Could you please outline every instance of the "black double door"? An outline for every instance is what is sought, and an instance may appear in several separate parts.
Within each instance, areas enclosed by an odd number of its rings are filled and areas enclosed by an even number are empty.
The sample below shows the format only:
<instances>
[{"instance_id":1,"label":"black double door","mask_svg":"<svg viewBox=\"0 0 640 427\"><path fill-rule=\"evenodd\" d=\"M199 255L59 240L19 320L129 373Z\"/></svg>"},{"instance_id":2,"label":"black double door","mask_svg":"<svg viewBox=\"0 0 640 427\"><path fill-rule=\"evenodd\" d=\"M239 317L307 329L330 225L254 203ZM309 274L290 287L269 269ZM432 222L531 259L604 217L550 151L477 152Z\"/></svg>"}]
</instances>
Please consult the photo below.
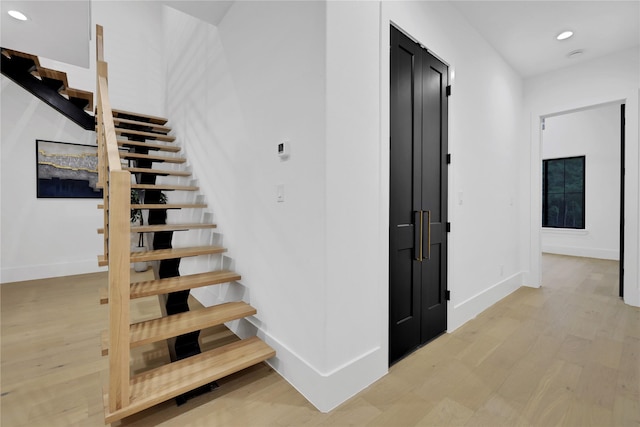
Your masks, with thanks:
<instances>
[{"instance_id":1,"label":"black double door","mask_svg":"<svg viewBox=\"0 0 640 427\"><path fill-rule=\"evenodd\" d=\"M389 341L389 363L393 363L445 331L447 316L447 149L448 67L425 49L395 28L391 26L391 84L390 111L391 115L390 168L390 214Z\"/></svg>"}]
</instances>

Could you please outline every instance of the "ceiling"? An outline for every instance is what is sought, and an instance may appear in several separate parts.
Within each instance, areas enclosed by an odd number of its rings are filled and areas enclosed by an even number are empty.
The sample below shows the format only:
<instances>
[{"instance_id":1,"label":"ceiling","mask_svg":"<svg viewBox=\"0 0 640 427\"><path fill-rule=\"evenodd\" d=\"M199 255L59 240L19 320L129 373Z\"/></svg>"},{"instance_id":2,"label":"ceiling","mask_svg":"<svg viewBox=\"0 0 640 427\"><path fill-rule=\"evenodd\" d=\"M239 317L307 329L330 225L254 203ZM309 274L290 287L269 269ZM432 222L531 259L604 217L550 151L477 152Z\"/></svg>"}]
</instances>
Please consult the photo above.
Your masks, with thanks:
<instances>
[{"instance_id":1,"label":"ceiling","mask_svg":"<svg viewBox=\"0 0 640 427\"><path fill-rule=\"evenodd\" d=\"M635 47L640 49L640 0L612 1L479 1L452 1L455 7L465 16L468 21L502 56L519 74L525 78L572 65L623 50ZM555 37L561 32L568 29L574 31L574 36L564 41L558 41ZM567 59L567 53L579 49L583 50L584 54Z\"/></svg>"},{"instance_id":2,"label":"ceiling","mask_svg":"<svg viewBox=\"0 0 640 427\"><path fill-rule=\"evenodd\" d=\"M90 0L51 1L0 0L0 7L1 13L0 46L21 51L87 68L89 67L89 46L91 21L90 16ZM29 20L22 22L10 17L7 12L13 9L18 10L28 16Z\"/></svg>"},{"instance_id":3,"label":"ceiling","mask_svg":"<svg viewBox=\"0 0 640 427\"><path fill-rule=\"evenodd\" d=\"M91 0L0 0L1 15L0 22L0 46L87 68L90 64L90 55L89 46L92 32L91 9ZM233 3L233 1L158 0L159 2L201 19L214 25L218 25ZM29 17L28 21L21 22L10 17L7 12L13 9L19 10Z\"/></svg>"},{"instance_id":4,"label":"ceiling","mask_svg":"<svg viewBox=\"0 0 640 427\"><path fill-rule=\"evenodd\" d=\"M166 0L162 2L168 6L172 7L195 17L199 18L216 26L219 24L230 8L233 5L234 1L229 1L217 0L213 1L175 0Z\"/></svg>"},{"instance_id":5,"label":"ceiling","mask_svg":"<svg viewBox=\"0 0 640 427\"><path fill-rule=\"evenodd\" d=\"M453 5L502 56L521 76L529 77L634 47L640 48L640 0L566 1L467 1L449 0ZM85 67L89 67L89 47L91 20L91 0L47 1L19 0L1 0L0 44L4 47L25 51L56 60ZM164 0L162 3L209 22L217 26L232 5L233 1ZM6 12L12 8L17 8L29 16L30 20L26 22L19 22L9 17ZM554 37L564 29L571 29L576 33L572 38L559 42ZM577 49L585 50L581 56L567 59L567 53Z\"/></svg>"}]
</instances>

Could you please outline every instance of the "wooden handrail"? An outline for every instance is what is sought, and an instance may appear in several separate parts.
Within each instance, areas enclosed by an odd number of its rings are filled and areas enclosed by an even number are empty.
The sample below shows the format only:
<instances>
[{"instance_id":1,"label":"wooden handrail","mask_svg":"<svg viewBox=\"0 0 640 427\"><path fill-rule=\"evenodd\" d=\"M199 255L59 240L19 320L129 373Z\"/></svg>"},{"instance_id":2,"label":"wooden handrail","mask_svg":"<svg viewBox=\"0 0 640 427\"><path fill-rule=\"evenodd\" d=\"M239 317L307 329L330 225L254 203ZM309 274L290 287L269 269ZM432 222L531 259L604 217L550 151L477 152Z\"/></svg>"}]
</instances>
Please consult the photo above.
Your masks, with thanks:
<instances>
[{"instance_id":1,"label":"wooden handrail","mask_svg":"<svg viewBox=\"0 0 640 427\"><path fill-rule=\"evenodd\" d=\"M103 31L103 27L97 24L96 29L96 53L97 61L104 61L104 51L103 36L104 38Z\"/></svg>"},{"instance_id":2,"label":"wooden handrail","mask_svg":"<svg viewBox=\"0 0 640 427\"><path fill-rule=\"evenodd\" d=\"M108 163L108 167L110 171L122 171L122 166L117 143L117 137L115 131L115 126L109 100L107 82L105 77L99 76L98 80L100 89L99 92L101 96L102 111L103 117L104 134L106 146L106 151Z\"/></svg>"},{"instance_id":3,"label":"wooden handrail","mask_svg":"<svg viewBox=\"0 0 640 427\"><path fill-rule=\"evenodd\" d=\"M108 89L108 64L104 61L103 30L99 24L96 28L96 75L97 94L96 127L99 167L99 182L103 189L104 203L104 257L108 261L109 303L109 383L108 387L109 403L109 412L115 412L130 405L130 369L129 365L130 317L129 301L130 273L130 209L131 175L129 171L123 170L119 153Z\"/></svg>"}]
</instances>

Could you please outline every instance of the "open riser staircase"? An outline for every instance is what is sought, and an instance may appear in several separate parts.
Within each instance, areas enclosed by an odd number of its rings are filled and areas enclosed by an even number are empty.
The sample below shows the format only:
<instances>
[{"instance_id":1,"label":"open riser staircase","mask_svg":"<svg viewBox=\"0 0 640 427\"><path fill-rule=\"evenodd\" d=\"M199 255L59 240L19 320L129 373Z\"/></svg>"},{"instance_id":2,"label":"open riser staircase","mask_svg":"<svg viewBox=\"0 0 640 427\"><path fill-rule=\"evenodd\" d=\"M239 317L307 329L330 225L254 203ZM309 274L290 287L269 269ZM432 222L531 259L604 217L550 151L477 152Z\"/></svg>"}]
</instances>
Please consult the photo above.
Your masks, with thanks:
<instances>
[{"instance_id":1,"label":"open riser staircase","mask_svg":"<svg viewBox=\"0 0 640 427\"><path fill-rule=\"evenodd\" d=\"M104 203L100 205L104 213L104 227L98 230L104 237L104 254L98 258L99 265L109 267L109 288L101 293L101 303L109 303L109 330L103 334L103 354L109 356L109 382L105 395L105 423L113 422L173 398L182 403L194 392L209 390L216 380L273 357L276 352L256 337L241 340L205 352L201 351L198 340L200 330L256 314L256 310L242 300L191 311L187 303L190 289L240 280L240 275L233 271L223 270L180 276L179 267L181 258L221 254L226 250L220 246L172 247L173 233L215 228L215 223L166 224L167 209L201 209L207 206L202 203L166 203L162 195L166 191L198 191L198 186L158 183L157 176L165 176L167 180L189 177L191 172L180 168L186 163L164 118L111 109L108 95L107 64L103 61L103 29L98 25L96 38L98 63L96 131L99 150L99 182L104 192ZM169 343L172 363L132 376L130 372L130 348L165 340ZM129 308L130 300L158 294L164 302L163 317L138 323L131 323ZM130 264L139 261L157 261L156 280L131 283ZM131 253L131 233L153 233L151 249ZM130 221L131 208L148 210L147 223L133 226ZM140 202L131 203L131 191L140 193ZM156 163L174 164L174 168L158 167Z\"/></svg>"},{"instance_id":2,"label":"open riser staircase","mask_svg":"<svg viewBox=\"0 0 640 427\"><path fill-rule=\"evenodd\" d=\"M86 130L95 130L95 117L88 113L93 111L93 93L70 87L66 73L41 66L39 58L34 55L9 49L1 48L1 69L2 73L27 90Z\"/></svg>"}]
</instances>

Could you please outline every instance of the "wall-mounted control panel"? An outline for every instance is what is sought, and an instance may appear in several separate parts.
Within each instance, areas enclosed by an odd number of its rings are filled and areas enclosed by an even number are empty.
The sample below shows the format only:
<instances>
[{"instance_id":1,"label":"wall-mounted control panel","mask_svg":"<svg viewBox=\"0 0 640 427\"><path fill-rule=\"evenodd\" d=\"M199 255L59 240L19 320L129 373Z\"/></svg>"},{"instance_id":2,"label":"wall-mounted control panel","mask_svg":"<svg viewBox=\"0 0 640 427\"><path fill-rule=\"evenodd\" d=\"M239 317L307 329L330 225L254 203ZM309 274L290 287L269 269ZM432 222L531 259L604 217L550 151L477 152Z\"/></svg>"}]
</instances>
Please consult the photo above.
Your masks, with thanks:
<instances>
[{"instance_id":1,"label":"wall-mounted control panel","mask_svg":"<svg viewBox=\"0 0 640 427\"><path fill-rule=\"evenodd\" d=\"M283 160L288 158L290 154L289 143L288 141L284 141L280 143L279 142L277 149L278 156Z\"/></svg>"}]
</instances>

